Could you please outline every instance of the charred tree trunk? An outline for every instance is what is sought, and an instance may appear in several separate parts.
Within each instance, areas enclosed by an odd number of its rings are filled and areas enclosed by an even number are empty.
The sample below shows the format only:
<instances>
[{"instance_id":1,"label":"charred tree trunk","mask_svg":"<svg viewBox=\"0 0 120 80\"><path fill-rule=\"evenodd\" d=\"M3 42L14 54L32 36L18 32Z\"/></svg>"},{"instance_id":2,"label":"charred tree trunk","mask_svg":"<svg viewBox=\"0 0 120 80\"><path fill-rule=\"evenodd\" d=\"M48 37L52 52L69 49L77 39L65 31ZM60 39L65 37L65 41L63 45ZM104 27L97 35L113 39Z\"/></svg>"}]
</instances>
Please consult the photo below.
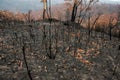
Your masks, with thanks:
<instances>
[{"instance_id":1,"label":"charred tree trunk","mask_svg":"<svg viewBox=\"0 0 120 80\"><path fill-rule=\"evenodd\" d=\"M88 22L88 35L90 38L91 30L90 19L90 15L89 13Z\"/></svg>"},{"instance_id":2,"label":"charred tree trunk","mask_svg":"<svg viewBox=\"0 0 120 80\"><path fill-rule=\"evenodd\" d=\"M30 80L33 80L30 72L26 58L25 50L25 46L24 45L22 49L23 53L23 56L24 60L27 70L28 75Z\"/></svg>"},{"instance_id":3,"label":"charred tree trunk","mask_svg":"<svg viewBox=\"0 0 120 80\"><path fill-rule=\"evenodd\" d=\"M72 11L71 22L75 22L76 15L77 13L77 9L78 7L76 3L74 3L73 10Z\"/></svg>"},{"instance_id":4,"label":"charred tree trunk","mask_svg":"<svg viewBox=\"0 0 120 80\"><path fill-rule=\"evenodd\" d=\"M110 17L109 24L109 38L111 41L112 37L112 30L114 27L112 23L114 19L115 18Z\"/></svg>"},{"instance_id":5,"label":"charred tree trunk","mask_svg":"<svg viewBox=\"0 0 120 80\"><path fill-rule=\"evenodd\" d=\"M33 11L29 10L28 13L28 21L30 24L31 20L31 12Z\"/></svg>"},{"instance_id":6,"label":"charred tree trunk","mask_svg":"<svg viewBox=\"0 0 120 80\"><path fill-rule=\"evenodd\" d=\"M120 29L119 31L119 42L120 40Z\"/></svg>"},{"instance_id":7,"label":"charred tree trunk","mask_svg":"<svg viewBox=\"0 0 120 80\"><path fill-rule=\"evenodd\" d=\"M111 41L112 37L111 39L112 35L111 31L112 29L110 24L109 33L109 38Z\"/></svg>"}]
</instances>

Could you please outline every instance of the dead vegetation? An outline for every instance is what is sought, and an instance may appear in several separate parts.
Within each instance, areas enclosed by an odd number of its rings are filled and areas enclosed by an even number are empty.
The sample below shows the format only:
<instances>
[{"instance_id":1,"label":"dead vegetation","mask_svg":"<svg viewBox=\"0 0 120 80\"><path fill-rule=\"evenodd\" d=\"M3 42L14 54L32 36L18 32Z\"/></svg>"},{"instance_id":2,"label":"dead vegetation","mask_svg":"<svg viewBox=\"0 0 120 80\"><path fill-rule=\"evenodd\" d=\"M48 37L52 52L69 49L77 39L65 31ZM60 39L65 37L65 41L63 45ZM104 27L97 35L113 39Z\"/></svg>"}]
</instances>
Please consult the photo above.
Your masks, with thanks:
<instances>
[{"instance_id":1,"label":"dead vegetation","mask_svg":"<svg viewBox=\"0 0 120 80\"><path fill-rule=\"evenodd\" d=\"M90 0L90 1L84 8L80 10L80 13L78 22L76 23L77 17L76 19L78 6L79 6L83 7L82 0L74 0L73 9L72 8L71 22L69 19L70 13L69 15L67 10L66 16L67 20L63 21L52 18L51 5L50 1L49 4L49 10L46 8L48 8L47 3L48 5L47 0L42 0L44 3L44 9L43 13L47 13L43 15L43 20L33 20L31 17L31 11L28 12L28 14L22 14L22 16L18 16L17 19L14 14L5 11L1 12L0 13L0 34L0 71L1 69L0 76L0 80L120 80L120 46L120 42L119 17L117 18L110 16L110 17L107 22L109 23L103 25L99 24L99 20L102 15L101 13L93 16L92 12L90 11L91 9L91 5L93 5L94 1L96 2L98 0ZM82 12L86 12L85 15L81 16ZM115 24L114 20L116 20ZM25 18L22 17L24 16Z\"/></svg>"},{"instance_id":2,"label":"dead vegetation","mask_svg":"<svg viewBox=\"0 0 120 80\"><path fill-rule=\"evenodd\" d=\"M0 75L0 79L3 80L9 79L22 80L30 79L31 80L48 80L46 79L53 80L58 80L62 79L71 80L77 79L76 80L84 79L86 80L90 79L99 80L97 79L103 80L107 80L109 79L114 80L118 80L120 79L119 75L120 71L119 66L120 66L119 61L120 60L119 53L120 52L119 47L120 42L119 42L118 38L112 36L112 40L110 42L109 37L109 36L105 34L104 33L104 37L101 32L92 31L91 35L88 35L88 30L83 28L76 29L76 25L74 26L65 26L61 23L51 23L55 25L45 25L41 23L39 23L39 25L34 24L30 26L24 25L20 25L20 27L16 26L13 26L11 30L6 28L0 29L0 60L0 64L1 64L0 68L1 70Z\"/></svg>"}]
</instances>

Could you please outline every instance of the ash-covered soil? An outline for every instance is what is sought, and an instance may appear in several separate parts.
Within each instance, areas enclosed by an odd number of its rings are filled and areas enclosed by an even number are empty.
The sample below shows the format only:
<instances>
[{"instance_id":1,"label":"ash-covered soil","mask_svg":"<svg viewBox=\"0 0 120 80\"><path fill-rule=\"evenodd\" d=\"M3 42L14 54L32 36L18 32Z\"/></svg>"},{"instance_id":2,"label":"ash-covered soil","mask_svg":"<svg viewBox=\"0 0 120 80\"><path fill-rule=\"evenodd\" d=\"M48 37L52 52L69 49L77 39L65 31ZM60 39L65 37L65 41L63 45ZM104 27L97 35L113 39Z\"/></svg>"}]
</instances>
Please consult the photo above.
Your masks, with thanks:
<instances>
[{"instance_id":1,"label":"ash-covered soil","mask_svg":"<svg viewBox=\"0 0 120 80\"><path fill-rule=\"evenodd\" d=\"M119 38L113 37L112 36L112 40L109 40L109 35L104 34L104 33L92 31L90 35L87 33L90 32L86 29L84 29L75 25L70 26L66 26L61 23L52 23L51 27L48 23L36 23L38 24L26 25L5 25L3 24L1 29L0 30L0 80L30 80L30 79L28 75L28 71L29 69L32 80L120 80L120 43ZM50 56L46 55L50 53L54 56L55 54L55 59L50 59ZM25 63L24 54L22 53L25 53L26 63L27 61L28 69L27 69ZM25 50L24 52L23 50L23 46Z\"/></svg>"}]
</instances>

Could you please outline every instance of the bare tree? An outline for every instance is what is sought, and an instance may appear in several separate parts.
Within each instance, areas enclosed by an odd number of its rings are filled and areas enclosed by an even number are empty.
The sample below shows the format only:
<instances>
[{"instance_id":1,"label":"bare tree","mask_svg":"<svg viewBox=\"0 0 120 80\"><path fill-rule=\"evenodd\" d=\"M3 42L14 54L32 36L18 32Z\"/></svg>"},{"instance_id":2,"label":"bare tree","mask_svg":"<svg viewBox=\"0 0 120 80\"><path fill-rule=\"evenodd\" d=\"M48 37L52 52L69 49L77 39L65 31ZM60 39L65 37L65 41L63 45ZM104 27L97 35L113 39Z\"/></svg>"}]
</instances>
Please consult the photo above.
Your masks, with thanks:
<instances>
[{"instance_id":1,"label":"bare tree","mask_svg":"<svg viewBox=\"0 0 120 80\"><path fill-rule=\"evenodd\" d=\"M74 3L72 12L71 21L74 22L76 17L78 7L80 4L82 0L79 2L78 0L74 0Z\"/></svg>"},{"instance_id":2,"label":"bare tree","mask_svg":"<svg viewBox=\"0 0 120 80\"><path fill-rule=\"evenodd\" d=\"M73 6L71 18L71 22L75 22L75 20L77 16L78 8L80 7L79 19L80 19L82 12L87 12L88 10L91 6L92 5L93 5L97 2L99 1L97 0L67 0L69 1L73 1Z\"/></svg>"},{"instance_id":3,"label":"bare tree","mask_svg":"<svg viewBox=\"0 0 120 80\"><path fill-rule=\"evenodd\" d=\"M31 14L32 10L29 10L28 13L28 22L31 22Z\"/></svg>"},{"instance_id":4,"label":"bare tree","mask_svg":"<svg viewBox=\"0 0 120 80\"><path fill-rule=\"evenodd\" d=\"M45 19L47 14L47 0L41 0L42 3L43 1L43 19Z\"/></svg>"},{"instance_id":5,"label":"bare tree","mask_svg":"<svg viewBox=\"0 0 120 80\"><path fill-rule=\"evenodd\" d=\"M119 37L119 41L120 39L120 5L118 5L118 17L117 24L119 31L119 36L118 34Z\"/></svg>"},{"instance_id":6,"label":"bare tree","mask_svg":"<svg viewBox=\"0 0 120 80\"><path fill-rule=\"evenodd\" d=\"M22 47L24 61L26 66L28 75L30 80L33 80L31 74L31 72L28 65L26 57L25 48L25 43L23 47L23 49Z\"/></svg>"}]
</instances>

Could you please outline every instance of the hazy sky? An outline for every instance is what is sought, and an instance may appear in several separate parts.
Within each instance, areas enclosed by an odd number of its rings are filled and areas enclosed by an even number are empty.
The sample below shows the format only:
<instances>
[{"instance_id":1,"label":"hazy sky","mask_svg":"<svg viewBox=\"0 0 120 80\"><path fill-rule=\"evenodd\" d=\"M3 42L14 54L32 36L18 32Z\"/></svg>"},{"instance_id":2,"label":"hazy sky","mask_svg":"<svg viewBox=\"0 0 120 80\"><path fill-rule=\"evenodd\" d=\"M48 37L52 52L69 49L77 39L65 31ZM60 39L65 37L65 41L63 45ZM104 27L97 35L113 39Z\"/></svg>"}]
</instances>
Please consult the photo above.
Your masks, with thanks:
<instances>
[{"instance_id":1,"label":"hazy sky","mask_svg":"<svg viewBox=\"0 0 120 80\"><path fill-rule=\"evenodd\" d=\"M105 2L112 3L113 2L117 2L118 3L119 2L120 4L120 0L100 0L98 1Z\"/></svg>"},{"instance_id":2,"label":"hazy sky","mask_svg":"<svg viewBox=\"0 0 120 80\"><path fill-rule=\"evenodd\" d=\"M40 0L0 0L0 10L6 10L19 11L23 11L24 12L30 10L38 10L42 7L42 3L41 5ZM100 2L113 3L120 3L120 0L99 0ZM53 5L54 4L63 3L64 0L52 0Z\"/></svg>"}]
</instances>

